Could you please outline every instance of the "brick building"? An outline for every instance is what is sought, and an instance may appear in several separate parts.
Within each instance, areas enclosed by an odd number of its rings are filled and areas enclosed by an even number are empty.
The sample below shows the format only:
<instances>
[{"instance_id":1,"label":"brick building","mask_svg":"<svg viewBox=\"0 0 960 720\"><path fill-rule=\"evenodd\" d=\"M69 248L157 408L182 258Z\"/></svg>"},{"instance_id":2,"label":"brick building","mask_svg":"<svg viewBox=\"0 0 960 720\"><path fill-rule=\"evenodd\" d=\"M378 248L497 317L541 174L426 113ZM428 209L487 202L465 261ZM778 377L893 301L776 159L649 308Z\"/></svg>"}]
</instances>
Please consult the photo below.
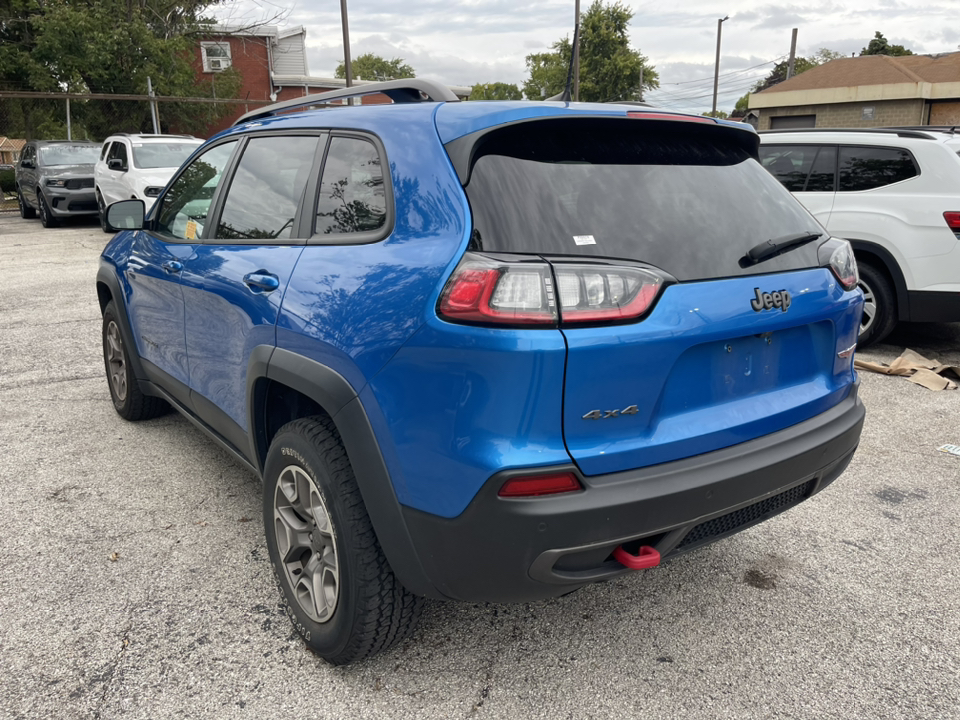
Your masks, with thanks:
<instances>
[{"instance_id":1,"label":"brick building","mask_svg":"<svg viewBox=\"0 0 960 720\"><path fill-rule=\"evenodd\" d=\"M240 73L243 83L237 97L244 100L275 102L345 87L345 79L311 76L308 69L305 44L306 30L301 26L281 30L275 26L265 26L249 29L226 26L214 26L198 45L194 61L194 67L198 77L215 81L216 74L232 67ZM236 111L206 129L206 137L230 126L247 109L240 104ZM362 98L363 105L390 102L386 96L372 94ZM469 98L470 88L450 87L461 98ZM354 85L360 86L369 82L356 78Z\"/></svg>"},{"instance_id":2,"label":"brick building","mask_svg":"<svg viewBox=\"0 0 960 720\"><path fill-rule=\"evenodd\" d=\"M749 109L758 114L758 130L815 127L856 128L914 125L960 125L960 52L937 55L890 56L876 55L837 59L816 67L761 92L750 94Z\"/></svg>"}]
</instances>

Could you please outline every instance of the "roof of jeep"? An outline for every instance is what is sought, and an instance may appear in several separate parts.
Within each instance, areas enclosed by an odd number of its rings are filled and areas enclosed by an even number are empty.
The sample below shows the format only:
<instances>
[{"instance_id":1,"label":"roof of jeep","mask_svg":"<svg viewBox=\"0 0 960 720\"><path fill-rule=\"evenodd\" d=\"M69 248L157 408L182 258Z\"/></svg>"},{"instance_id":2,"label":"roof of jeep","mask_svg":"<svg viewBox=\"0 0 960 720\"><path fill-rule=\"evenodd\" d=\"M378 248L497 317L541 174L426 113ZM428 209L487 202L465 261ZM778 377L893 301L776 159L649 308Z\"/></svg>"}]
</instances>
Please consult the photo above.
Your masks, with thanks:
<instances>
[{"instance_id":1,"label":"roof of jeep","mask_svg":"<svg viewBox=\"0 0 960 720\"><path fill-rule=\"evenodd\" d=\"M661 119L676 116L678 120L697 118L702 123L706 119L700 116L644 107L598 103L571 103L544 101L475 101L471 102L435 102L384 104L360 106L331 106L258 118L225 130L223 134L248 130L254 126L269 126L273 129L291 129L303 127L357 129L380 127L387 123L396 128L407 122L435 122L441 142L445 144L476 131L509 123L538 118L582 116L603 117L624 117L628 115L655 114ZM717 124L732 127L751 134L756 133L749 124L717 119Z\"/></svg>"}]
</instances>

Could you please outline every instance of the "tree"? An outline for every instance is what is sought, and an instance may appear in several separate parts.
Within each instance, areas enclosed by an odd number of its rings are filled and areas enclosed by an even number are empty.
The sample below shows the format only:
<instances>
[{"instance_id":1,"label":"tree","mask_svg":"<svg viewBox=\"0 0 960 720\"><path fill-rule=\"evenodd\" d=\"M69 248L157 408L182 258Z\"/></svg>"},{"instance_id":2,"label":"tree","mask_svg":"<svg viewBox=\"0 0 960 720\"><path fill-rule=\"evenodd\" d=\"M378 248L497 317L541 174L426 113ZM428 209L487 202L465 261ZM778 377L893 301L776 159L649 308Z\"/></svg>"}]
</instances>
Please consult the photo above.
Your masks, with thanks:
<instances>
[{"instance_id":1,"label":"tree","mask_svg":"<svg viewBox=\"0 0 960 720\"><path fill-rule=\"evenodd\" d=\"M367 80L385 80L409 78L416 77L414 69L400 58L389 60L372 53L367 53L351 60L352 77ZM335 78L345 78L345 65L342 61L335 70Z\"/></svg>"},{"instance_id":2,"label":"tree","mask_svg":"<svg viewBox=\"0 0 960 720\"><path fill-rule=\"evenodd\" d=\"M712 111L706 111L702 113L702 116L712 117L721 119L725 119L729 117L729 115L727 112L720 110Z\"/></svg>"},{"instance_id":3,"label":"tree","mask_svg":"<svg viewBox=\"0 0 960 720\"><path fill-rule=\"evenodd\" d=\"M94 3L83 0L7 0L0 26L0 82L22 90L57 92L147 94L147 77L151 77L156 94L168 96L234 97L241 83L239 74L232 69L198 81L193 65L198 40L207 21L203 12L220 0L100 0ZM76 136L98 138L120 130L137 131L151 127L149 110L144 102L118 101L73 102L72 107ZM225 106L164 104L161 122L166 126L203 127L230 109ZM25 137L41 127L52 127L30 107L33 101L22 101L16 109L8 100L4 111L23 120Z\"/></svg>"},{"instance_id":4,"label":"tree","mask_svg":"<svg viewBox=\"0 0 960 720\"><path fill-rule=\"evenodd\" d=\"M629 46L628 27L634 12L617 1L605 6L601 0L595 0L581 18L580 37L580 100L597 102L641 99L642 88L651 89L659 87L658 74L645 56ZM530 99L540 99L560 94L565 88L572 51L572 41L565 37L554 43L550 52L527 55L526 64L530 76L523 86L524 94Z\"/></svg>"},{"instance_id":5,"label":"tree","mask_svg":"<svg viewBox=\"0 0 960 720\"><path fill-rule=\"evenodd\" d=\"M494 83L479 83L473 86L471 92L469 100L521 100L523 96L519 88L514 84L498 82Z\"/></svg>"},{"instance_id":6,"label":"tree","mask_svg":"<svg viewBox=\"0 0 960 720\"><path fill-rule=\"evenodd\" d=\"M845 58L845 54L840 52L831 50L827 48L820 48L811 56L807 59L815 65L819 65L833 60Z\"/></svg>"},{"instance_id":7,"label":"tree","mask_svg":"<svg viewBox=\"0 0 960 720\"><path fill-rule=\"evenodd\" d=\"M912 51L907 49L902 45L890 45L888 41L880 31L876 31L874 37L865 48L861 50L860 56L871 55L880 55L899 56L914 55Z\"/></svg>"}]
</instances>

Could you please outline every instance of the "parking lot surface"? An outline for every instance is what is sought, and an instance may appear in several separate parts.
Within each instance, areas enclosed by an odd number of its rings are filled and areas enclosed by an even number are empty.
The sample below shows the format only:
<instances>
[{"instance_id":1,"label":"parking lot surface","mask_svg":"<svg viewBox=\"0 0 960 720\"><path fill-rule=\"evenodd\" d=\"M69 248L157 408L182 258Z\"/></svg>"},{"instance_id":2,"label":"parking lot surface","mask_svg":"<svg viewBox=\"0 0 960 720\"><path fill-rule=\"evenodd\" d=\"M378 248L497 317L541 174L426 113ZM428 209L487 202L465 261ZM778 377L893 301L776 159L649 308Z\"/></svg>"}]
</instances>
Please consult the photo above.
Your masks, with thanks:
<instances>
[{"instance_id":1,"label":"parking lot surface","mask_svg":"<svg viewBox=\"0 0 960 720\"><path fill-rule=\"evenodd\" d=\"M860 373L868 415L860 448L849 470L821 495L759 526L666 564L551 601L510 606L430 602L412 640L361 665L333 669L306 650L281 613L263 538L259 481L176 413L140 424L124 422L113 410L104 378L95 274L106 237L94 223L43 231L38 222L0 214L0 247L4 281L0 286L0 433L5 454L0 471L0 718L631 718L960 719L960 458L936 451L944 443L960 444L960 391L932 392L899 378ZM890 362L905 347L960 366L960 324L904 326L863 357Z\"/></svg>"}]
</instances>

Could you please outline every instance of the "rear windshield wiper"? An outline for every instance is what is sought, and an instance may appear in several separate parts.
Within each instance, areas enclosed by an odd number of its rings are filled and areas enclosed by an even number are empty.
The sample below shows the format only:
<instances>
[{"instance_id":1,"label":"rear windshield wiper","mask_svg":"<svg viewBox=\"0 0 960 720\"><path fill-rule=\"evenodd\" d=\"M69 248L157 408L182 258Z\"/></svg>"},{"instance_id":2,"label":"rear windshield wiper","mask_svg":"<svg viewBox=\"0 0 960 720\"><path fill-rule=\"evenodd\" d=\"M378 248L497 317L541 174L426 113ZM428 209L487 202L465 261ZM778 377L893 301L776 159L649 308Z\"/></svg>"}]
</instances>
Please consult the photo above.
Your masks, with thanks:
<instances>
[{"instance_id":1,"label":"rear windshield wiper","mask_svg":"<svg viewBox=\"0 0 960 720\"><path fill-rule=\"evenodd\" d=\"M775 256L799 247L822 237L824 233L809 231L791 234L772 239L761 243L748 250L746 254L740 261L741 267L747 267L757 264Z\"/></svg>"}]
</instances>

